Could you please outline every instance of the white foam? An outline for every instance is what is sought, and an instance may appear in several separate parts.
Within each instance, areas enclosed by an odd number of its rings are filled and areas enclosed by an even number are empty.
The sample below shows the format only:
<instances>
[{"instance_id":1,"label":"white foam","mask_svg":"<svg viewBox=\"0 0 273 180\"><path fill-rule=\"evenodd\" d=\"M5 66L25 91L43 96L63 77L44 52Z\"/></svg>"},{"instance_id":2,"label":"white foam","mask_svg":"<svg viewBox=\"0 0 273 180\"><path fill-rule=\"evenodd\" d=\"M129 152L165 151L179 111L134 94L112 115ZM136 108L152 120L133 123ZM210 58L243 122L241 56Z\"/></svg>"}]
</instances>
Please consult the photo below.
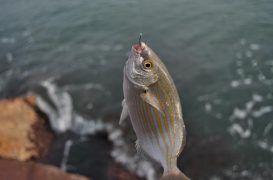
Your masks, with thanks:
<instances>
[{"instance_id":1,"label":"white foam","mask_svg":"<svg viewBox=\"0 0 273 180\"><path fill-rule=\"evenodd\" d=\"M273 122L269 122L271 123L268 123L264 129L263 135L265 136L269 133L273 126Z\"/></svg>"},{"instance_id":2,"label":"white foam","mask_svg":"<svg viewBox=\"0 0 273 180\"><path fill-rule=\"evenodd\" d=\"M61 168L63 171L67 171L69 167L69 165L67 165L70 152L71 146L73 145L73 141L71 140L67 140L65 144L64 152L63 154L63 158L61 162Z\"/></svg>"},{"instance_id":3,"label":"white foam","mask_svg":"<svg viewBox=\"0 0 273 180\"><path fill-rule=\"evenodd\" d=\"M271 106L263 106L265 107L261 107L259 110L253 111L252 115L257 118L263 116L265 114L270 113L273 109L273 107Z\"/></svg>"},{"instance_id":4,"label":"white foam","mask_svg":"<svg viewBox=\"0 0 273 180\"><path fill-rule=\"evenodd\" d=\"M268 144L268 142L264 141L258 141L257 143L259 147L263 148L262 149L270 151L272 154L273 152L273 146Z\"/></svg>"},{"instance_id":5,"label":"white foam","mask_svg":"<svg viewBox=\"0 0 273 180\"><path fill-rule=\"evenodd\" d=\"M249 85L252 84L252 79L250 78L246 78L245 80L244 78L244 83L245 85Z\"/></svg>"},{"instance_id":6,"label":"white foam","mask_svg":"<svg viewBox=\"0 0 273 180\"><path fill-rule=\"evenodd\" d=\"M258 108L257 109L256 104L260 104L265 98L259 94L257 93L253 93L250 100L246 102L244 107L235 107L232 114L229 119L232 123L228 129L227 129L230 134L234 136L239 136L243 139L252 138L256 140L257 138L257 134L253 133L252 132L252 131L254 127L254 121L258 121L263 115L273 112L273 106L267 105L269 106L263 106ZM272 129L273 127L273 123L271 120L264 128L264 130L261 137L265 137L262 141L258 139L259 143L258 142L258 146L264 149L266 149L272 152L273 152L273 146L268 145L266 137ZM244 126L241 125L243 124Z\"/></svg>"},{"instance_id":7,"label":"white foam","mask_svg":"<svg viewBox=\"0 0 273 180\"><path fill-rule=\"evenodd\" d=\"M246 108L247 112L251 111L255 104L256 103L252 101L248 101L246 104Z\"/></svg>"},{"instance_id":8,"label":"white foam","mask_svg":"<svg viewBox=\"0 0 273 180\"><path fill-rule=\"evenodd\" d=\"M250 45L250 49L255 51L260 50L260 45L258 44L253 43L251 44Z\"/></svg>"},{"instance_id":9,"label":"white foam","mask_svg":"<svg viewBox=\"0 0 273 180\"><path fill-rule=\"evenodd\" d=\"M241 177L246 177L250 175L250 172L247 170L243 170L241 173Z\"/></svg>"},{"instance_id":10,"label":"white foam","mask_svg":"<svg viewBox=\"0 0 273 180\"><path fill-rule=\"evenodd\" d=\"M113 144L113 149L111 155L115 160L115 161L120 163L130 171L135 173L141 177L144 177L149 180L155 180L156 172L151 162L141 159L136 153L132 153L132 149L129 148L124 138L122 130L110 123L104 122L100 119L96 120L88 120L79 115L73 111L72 100L70 96L67 92L60 88L53 82L50 80L42 82L42 86L46 89L49 97L56 108L51 107L47 102L40 97L38 97L38 105L40 109L48 115L52 128L57 132L63 132L69 130L81 135L91 135L102 131L108 133L108 138ZM64 154L63 160L61 165L62 169L66 170L70 167L67 164L70 149L73 143L72 141L68 140L65 145ZM115 120L118 122L118 119Z\"/></svg>"},{"instance_id":11,"label":"white foam","mask_svg":"<svg viewBox=\"0 0 273 180\"><path fill-rule=\"evenodd\" d=\"M37 99L37 103L40 109L46 113L49 117L52 126L55 131L59 132L63 132L67 130L71 127L72 123L72 114L73 108L71 96L65 91L63 91L57 87L57 85L50 81L45 81L41 83L42 86L46 88L48 96L53 103L56 107L56 111L45 101L40 97Z\"/></svg>"},{"instance_id":12,"label":"white foam","mask_svg":"<svg viewBox=\"0 0 273 180\"><path fill-rule=\"evenodd\" d=\"M259 74L257 77L260 81L264 81L266 79L264 75L263 74Z\"/></svg>"},{"instance_id":13,"label":"white foam","mask_svg":"<svg viewBox=\"0 0 273 180\"><path fill-rule=\"evenodd\" d=\"M206 103L205 105L205 109L208 113L209 112L212 110L212 105L210 103Z\"/></svg>"},{"instance_id":14,"label":"white foam","mask_svg":"<svg viewBox=\"0 0 273 180\"><path fill-rule=\"evenodd\" d=\"M233 80L230 82L230 86L233 88L236 88L242 85L248 85L252 84L252 79L248 77L249 78L247 78L240 80ZM241 69L237 69L237 73L241 76L243 77L244 75L243 71Z\"/></svg>"},{"instance_id":15,"label":"white foam","mask_svg":"<svg viewBox=\"0 0 273 180\"><path fill-rule=\"evenodd\" d=\"M73 122L73 126L70 129L76 133L83 135L91 135L96 133L100 131L105 131L107 132L113 129L113 125L109 124L109 125L104 124L101 120L93 121L95 120L90 120L88 121L86 120L82 117L76 114L74 114Z\"/></svg>"},{"instance_id":16,"label":"white foam","mask_svg":"<svg viewBox=\"0 0 273 180\"><path fill-rule=\"evenodd\" d=\"M246 138L250 137L251 133L250 129L248 129L244 130L238 123L233 123L235 124L231 124L233 125L228 129L231 134L233 135L237 134L240 135L241 138Z\"/></svg>"},{"instance_id":17,"label":"white foam","mask_svg":"<svg viewBox=\"0 0 273 180\"><path fill-rule=\"evenodd\" d=\"M242 169L242 167L234 169L233 167L235 166L230 167L232 168L228 168L224 170L224 174L225 173L227 177L228 175L227 179L248 179L263 180L262 176L260 172L253 171L248 169Z\"/></svg>"},{"instance_id":18,"label":"white foam","mask_svg":"<svg viewBox=\"0 0 273 180\"><path fill-rule=\"evenodd\" d=\"M252 99L256 102L262 102L263 98L261 95L255 93L255 94L252 95Z\"/></svg>"},{"instance_id":19,"label":"white foam","mask_svg":"<svg viewBox=\"0 0 273 180\"><path fill-rule=\"evenodd\" d=\"M258 145L263 149L264 149L268 148L268 144L267 143L262 141L258 141Z\"/></svg>"},{"instance_id":20,"label":"white foam","mask_svg":"<svg viewBox=\"0 0 273 180\"><path fill-rule=\"evenodd\" d=\"M236 80L232 80L234 81L231 81L230 86L231 84L231 87L235 88L239 86L240 84L240 82Z\"/></svg>"},{"instance_id":21,"label":"white foam","mask_svg":"<svg viewBox=\"0 0 273 180\"><path fill-rule=\"evenodd\" d=\"M232 117L231 120L238 119L245 119L247 116L247 111L246 111L242 109L240 109L236 107L233 111Z\"/></svg>"},{"instance_id":22,"label":"white foam","mask_svg":"<svg viewBox=\"0 0 273 180\"><path fill-rule=\"evenodd\" d=\"M108 136L108 138L113 144L113 150L111 151L111 155L115 160L115 161L120 163L122 164L132 172L134 172L141 177L144 177L149 180L155 180L155 170L150 162L143 160L136 154L132 154L123 137L124 136L122 130L109 123L106 123L100 120L92 121L94 120L86 120L84 119L80 116L76 115L75 118L75 122L72 129L75 132L79 133L83 135L92 134L94 134L101 131L106 132L107 132Z\"/></svg>"},{"instance_id":23,"label":"white foam","mask_svg":"<svg viewBox=\"0 0 273 180\"><path fill-rule=\"evenodd\" d=\"M2 37L1 39L1 43L6 44L14 44L16 41L16 39L11 37Z\"/></svg>"},{"instance_id":24,"label":"white foam","mask_svg":"<svg viewBox=\"0 0 273 180\"><path fill-rule=\"evenodd\" d=\"M272 107L270 106L263 107L258 110L255 110L253 109L256 103L261 102L263 101L263 97L260 95L256 93L254 93L251 100L246 102L245 107L246 108L241 108L235 107L231 116L230 115L230 120L233 121L237 119L241 120L245 119L249 116L252 116L256 118L262 116L264 114L268 113L272 111Z\"/></svg>"}]
</instances>

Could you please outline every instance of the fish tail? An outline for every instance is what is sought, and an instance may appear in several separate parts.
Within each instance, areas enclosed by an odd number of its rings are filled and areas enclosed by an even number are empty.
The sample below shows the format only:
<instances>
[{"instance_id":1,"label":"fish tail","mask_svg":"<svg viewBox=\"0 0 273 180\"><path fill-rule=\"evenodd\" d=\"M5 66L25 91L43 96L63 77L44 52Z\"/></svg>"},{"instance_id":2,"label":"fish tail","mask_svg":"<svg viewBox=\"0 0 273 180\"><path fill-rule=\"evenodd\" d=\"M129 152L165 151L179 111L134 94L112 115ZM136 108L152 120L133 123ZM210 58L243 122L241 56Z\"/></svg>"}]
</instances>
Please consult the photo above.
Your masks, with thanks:
<instances>
[{"instance_id":1,"label":"fish tail","mask_svg":"<svg viewBox=\"0 0 273 180\"><path fill-rule=\"evenodd\" d=\"M190 178L188 177L176 167L174 168L173 169L168 171L164 171L164 173L160 180L190 180Z\"/></svg>"}]
</instances>

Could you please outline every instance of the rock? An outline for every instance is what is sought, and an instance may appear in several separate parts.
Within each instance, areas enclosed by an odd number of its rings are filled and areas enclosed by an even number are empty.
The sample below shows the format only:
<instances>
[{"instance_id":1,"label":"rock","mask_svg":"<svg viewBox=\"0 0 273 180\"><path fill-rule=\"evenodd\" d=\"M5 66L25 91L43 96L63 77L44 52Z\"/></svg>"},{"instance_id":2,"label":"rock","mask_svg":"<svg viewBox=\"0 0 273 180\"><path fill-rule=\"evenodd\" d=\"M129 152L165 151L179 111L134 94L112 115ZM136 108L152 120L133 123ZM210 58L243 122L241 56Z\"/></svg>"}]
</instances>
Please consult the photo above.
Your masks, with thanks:
<instances>
[{"instance_id":1,"label":"rock","mask_svg":"<svg viewBox=\"0 0 273 180\"><path fill-rule=\"evenodd\" d=\"M16 159L22 161L32 159L37 159L43 156L47 151L49 145L53 137L52 133L48 129L47 122L45 117L39 110L36 105L36 96L28 96L9 100L4 100L0 101L0 157Z\"/></svg>"},{"instance_id":2,"label":"rock","mask_svg":"<svg viewBox=\"0 0 273 180\"><path fill-rule=\"evenodd\" d=\"M64 161L64 152L67 147L67 143L70 142L73 144L69 147L69 154L66 161L65 165L67 169L72 171L73 173L77 173L96 180L140 180L144 179L129 171L124 166L119 163L115 162L111 155L112 149L112 144L108 137L108 134L105 132L99 132L95 134L84 136L68 131L59 135L56 139L52 144L46 157L43 162L47 164L51 164L57 166L62 166Z\"/></svg>"},{"instance_id":3,"label":"rock","mask_svg":"<svg viewBox=\"0 0 273 180\"><path fill-rule=\"evenodd\" d=\"M113 164L109 167L108 172L109 179L122 180L139 180L141 179L137 176L124 169L121 165L117 164Z\"/></svg>"},{"instance_id":4,"label":"rock","mask_svg":"<svg viewBox=\"0 0 273 180\"><path fill-rule=\"evenodd\" d=\"M21 162L16 160L12 160L0 159L0 179L7 180L88 180L88 178L79 175L71 174L66 173L62 171L55 167L32 162Z\"/></svg>"}]
</instances>

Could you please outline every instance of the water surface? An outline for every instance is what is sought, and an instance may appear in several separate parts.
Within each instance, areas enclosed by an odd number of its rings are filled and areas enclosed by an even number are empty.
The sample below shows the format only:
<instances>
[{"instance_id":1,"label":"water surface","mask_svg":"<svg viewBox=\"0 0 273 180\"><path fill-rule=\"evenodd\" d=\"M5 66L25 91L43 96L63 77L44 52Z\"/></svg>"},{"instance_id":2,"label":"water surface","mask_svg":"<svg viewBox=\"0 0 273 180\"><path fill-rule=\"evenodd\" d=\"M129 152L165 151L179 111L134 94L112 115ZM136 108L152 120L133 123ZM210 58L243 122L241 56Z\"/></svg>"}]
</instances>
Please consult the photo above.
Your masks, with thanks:
<instances>
[{"instance_id":1,"label":"water surface","mask_svg":"<svg viewBox=\"0 0 273 180\"><path fill-rule=\"evenodd\" d=\"M123 134L114 136L115 141L121 140L127 143L114 145L114 149L120 147L120 153L111 153L120 162L127 165L135 161L125 161L135 156L133 141L135 137L128 122L120 129L117 124L121 110L122 90L122 75L123 67L132 44L137 42L138 34L143 33L143 40L153 48L163 60L174 79L181 97L184 117L188 136L186 149L179 160L179 165L185 173L194 179L273 179L273 118L273 54L273 2L268 0L241 0L235 1L211 0L135 1L84 0L74 1L33 0L9 1L2 0L0 10L0 98L9 98L28 93L35 93L41 97L43 106L49 114L57 131L62 132L71 129L82 134L88 134L98 127L112 133L116 131ZM152 177L154 172L146 173L139 169L143 176ZM121 161L120 155L126 152L128 156ZM127 166L135 172L139 167ZM155 175L161 168L155 167ZM144 163L139 157L138 163ZM154 167L153 163L146 166ZM77 172L85 173L81 169Z\"/></svg>"}]
</instances>

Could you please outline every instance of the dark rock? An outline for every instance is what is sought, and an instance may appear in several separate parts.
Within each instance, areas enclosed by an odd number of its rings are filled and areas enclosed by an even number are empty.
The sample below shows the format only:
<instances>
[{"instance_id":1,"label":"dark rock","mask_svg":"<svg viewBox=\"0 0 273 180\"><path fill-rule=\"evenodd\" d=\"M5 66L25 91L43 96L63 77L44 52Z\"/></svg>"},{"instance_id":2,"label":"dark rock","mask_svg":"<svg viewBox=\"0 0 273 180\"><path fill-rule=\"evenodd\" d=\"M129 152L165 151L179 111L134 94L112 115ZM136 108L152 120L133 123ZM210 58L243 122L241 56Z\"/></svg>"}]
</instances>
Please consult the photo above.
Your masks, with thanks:
<instances>
[{"instance_id":1,"label":"dark rock","mask_svg":"<svg viewBox=\"0 0 273 180\"><path fill-rule=\"evenodd\" d=\"M108 169L108 173L109 179L118 180L139 180L141 179L137 176L124 169L121 165L116 164L112 164Z\"/></svg>"},{"instance_id":2,"label":"dark rock","mask_svg":"<svg viewBox=\"0 0 273 180\"><path fill-rule=\"evenodd\" d=\"M44 165L38 163L30 162L22 162L15 160L9 160L1 159L0 162L0 170L1 168L0 175L0 179L3 180L88 180L88 178L79 175L69 174L66 173L52 166Z\"/></svg>"},{"instance_id":3,"label":"dark rock","mask_svg":"<svg viewBox=\"0 0 273 180\"><path fill-rule=\"evenodd\" d=\"M92 179L101 180L137 180L141 179L134 174L129 172L126 168L119 164L114 161L110 154L112 147L112 143L108 139L108 135L104 132L100 132L96 134L88 136L84 136L78 135L68 131L68 132L58 135L56 139L52 144L50 148L48 153L45 158L42 162L48 164L56 166L61 166L64 158L64 153L66 144L68 141L72 142L69 151L69 155L66 162L66 167L68 172L74 173L81 174Z\"/></svg>"}]
</instances>

